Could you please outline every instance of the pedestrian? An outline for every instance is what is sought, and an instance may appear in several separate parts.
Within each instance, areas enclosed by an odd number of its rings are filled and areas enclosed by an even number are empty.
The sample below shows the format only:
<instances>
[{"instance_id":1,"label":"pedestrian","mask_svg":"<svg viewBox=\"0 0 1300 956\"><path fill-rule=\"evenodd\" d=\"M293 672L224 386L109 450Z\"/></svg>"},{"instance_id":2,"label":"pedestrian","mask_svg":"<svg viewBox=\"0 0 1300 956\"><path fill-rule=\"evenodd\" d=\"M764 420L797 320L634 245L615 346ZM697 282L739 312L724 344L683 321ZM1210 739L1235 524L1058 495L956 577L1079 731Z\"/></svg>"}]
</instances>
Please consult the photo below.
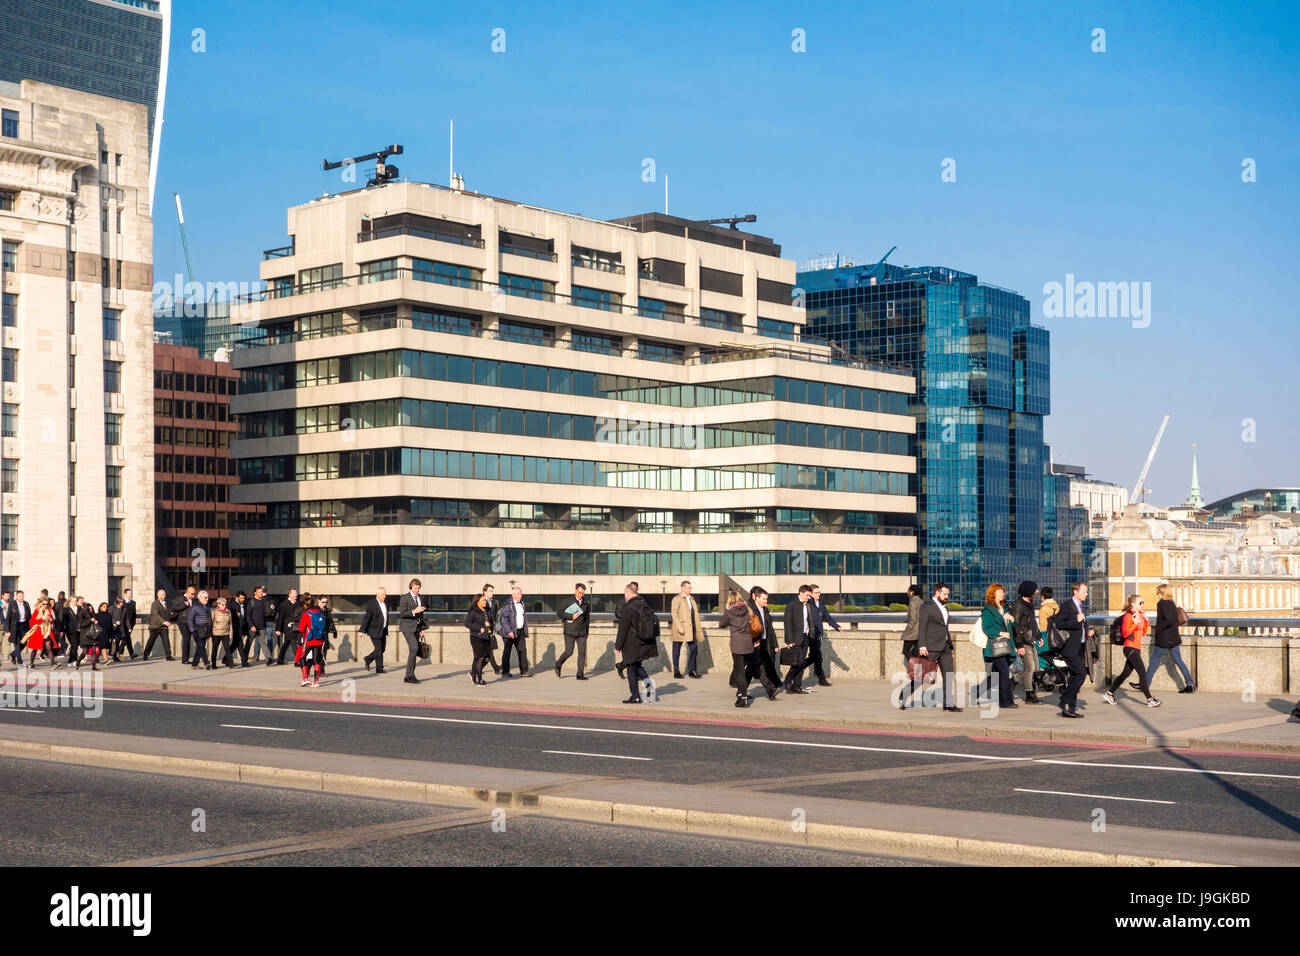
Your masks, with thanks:
<instances>
[{"instance_id":1,"label":"pedestrian","mask_svg":"<svg viewBox=\"0 0 1300 956\"><path fill-rule=\"evenodd\" d=\"M187 664L191 662L191 645L193 637L189 621L189 611L197 602L197 589L193 586L187 586L184 592L172 600L169 605L171 621L177 625L181 638L181 661Z\"/></svg>"},{"instance_id":2,"label":"pedestrian","mask_svg":"<svg viewBox=\"0 0 1300 956\"><path fill-rule=\"evenodd\" d=\"M996 583L987 587L980 625L986 640L983 650L986 672L997 675L999 708L1017 709L1012 692L1010 674L1010 659L1013 652L1013 646L1010 632L1014 619L1005 606L1006 593L1002 585Z\"/></svg>"},{"instance_id":3,"label":"pedestrian","mask_svg":"<svg viewBox=\"0 0 1300 956\"><path fill-rule=\"evenodd\" d=\"M65 611L67 606L66 592L60 591L52 606L53 614L53 636L57 652L62 654L66 639L64 629L66 621Z\"/></svg>"},{"instance_id":4,"label":"pedestrian","mask_svg":"<svg viewBox=\"0 0 1300 956\"><path fill-rule=\"evenodd\" d=\"M11 643L10 659L13 664L21 664L21 644L30 627L31 611L30 605L25 599L25 593L20 590L15 592L14 599L7 608L5 623L5 629Z\"/></svg>"},{"instance_id":5,"label":"pedestrian","mask_svg":"<svg viewBox=\"0 0 1300 956\"><path fill-rule=\"evenodd\" d=\"M1149 689L1162 656L1168 654L1183 676L1185 686L1178 692L1189 694L1194 692L1195 686L1188 668L1181 657L1180 611L1173 599L1172 590L1168 584L1161 584L1156 588L1157 604L1157 614L1154 629L1154 644L1151 651L1146 673L1146 682Z\"/></svg>"},{"instance_id":6,"label":"pedestrian","mask_svg":"<svg viewBox=\"0 0 1300 956\"><path fill-rule=\"evenodd\" d=\"M211 629L212 649L208 669L216 669L219 661L223 661L228 668L232 666L230 639L232 632L232 617L226 597L218 597L211 611Z\"/></svg>"},{"instance_id":7,"label":"pedestrian","mask_svg":"<svg viewBox=\"0 0 1300 956\"><path fill-rule=\"evenodd\" d=\"M1136 672L1140 691L1145 695L1147 707L1158 707L1162 703L1151 694L1141 654L1142 640L1151 628L1144 612L1144 601L1136 594L1131 594L1126 602L1125 610L1119 621L1124 650L1125 666L1121 673L1113 679L1102 696L1109 704L1116 704L1114 694L1131 672Z\"/></svg>"},{"instance_id":8,"label":"pedestrian","mask_svg":"<svg viewBox=\"0 0 1300 956\"><path fill-rule=\"evenodd\" d=\"M273 661L270 628L268 622L274 620L268 604L265 587L260 585L255 587L246 612L248 635L251 654L254 660L260 660L263 646L266 650L266 663L269 667Z\"/></svg>"},{"instance_id":9,"label":"pedestrian","mask_svg":"<svg viewBox=\"0 0 1300 956\"><path fill-rule=\"evenodd\" d=\"M577 680L586 681L585 671L587 660L587 643L591 610L590 599L586 596L586 585L579 581L574 587L573 600L564 599L557 611L557 619L562 622L565 647L564 654L557 658L555 665L556 676L560 677L563 664L571 657L576 646L578 654L577 661Z\"/></svg>"},{"instance_id":10,"label":"pedestrian","mask_svg":"<svg viewBox=\"0 0 1300 956\"><path fill-rule=\"evenodd\" d=\"M30 651L29 668L35 668L38 650L46 655L52 668L54 667L56 650L53 634L54 611L52 601L47 598L38 603L32 619L32 626L25 637L25 645Z\"/></svg>"},{"instance_id":11,"label":"pedestrian","mask_svg":"<svg viewBox=\"0 0 1300 956\"><path fill-rule=\"evenodd\" d=\"M314 600L311 594L303 592L297 605L303 609L294 631L298 636L295 654L295 662L301 669L302 678L300 686L319 687L324 670L324 658L327 639L327 618L319 602Z\"/></svg>"},{"instance_id":12,"label":"pedestrian","mask_svg":"<svg viewBox=\"0 0 1300 956\"><path fill-rule=\"evenodd\" d=\"M211 635L212 621L211 612L208 606L209 593L205 590L197 592L194 602L190 605L185 618L186 624L194 646L193 660L189 662L193 669L200 668L200 658L205 668L210 669L206 648L207 642Z\"/></svg>"},{"instance_id":13,"label":"pedestrian","mask_svg":"<svg viewBox=\"0 0 1300 956\"><path fill-rule=\"evenodd\" d=\"M779 693L784 686L778 664L779 642L776 636L771 612L768 607L769 593L760 586L750 588L751 609L759 618L762 629L758 651L760 664L767 682L774 685Z\"/></svg>"},{"instance_id":14,"label":"pedestrian","mask_svg":"<svg viewBox=\"0 0 1300 956\"><path fill-rule=\"evenodd\" d=\"M1043 587L1040 592L1042 600L1037 615L1037 621L1040 634L1044 639L1050 623L1059 611L1059 604L1054 598L1054 593L1052 587Z\"/></svg>"},{"instance_id":15,"label":"pedestrian","mask_svg":"<svg viewBox=\"0 0 1300 956\"><path fill-rule=\"evenodd\" d=\"M321 656L319 673L321 677L326 676L326 666L328 654L334 645L333 641L337 640L337 629L333 617L329 598L322 595L315 600L324 620L324 630L325 638Z\"/></svg>"},{"instance_id":16,"label":"pedestrian","mask_svg":"<svg viewBox=\"0 0 1300 956\"><path fill-rule=\"evenodd\" d=\"M794 658L786 675L784 688L787 693L805 695L811 692L802 687L802 672L806 668L808 649L814 634L814 619L816 612L811 602L811 587L804 583L799 588L795 599L786 606L784 617L784 640L786 647L794 649Z\"/></svg>"},{"instance_id":17,"label":"pedestrian","mask_svg":"<svg viewBox=\"0 0 1300 956\"><path fill-rule=\"evenodd\" d=\"M1036 583L1032 581L1023 581L1018 588L1018 595L1012 612L1016 652L1022 663L1021 679L1026 703L1033 704L1042 703L1035 694L1034 675L1037 670L1037 646L1039 638L1039 632L1032 602L1038 591Z\"/></svg>"},{"instance_id":18,"label":"pedestrian","mask_svg":"<svg viewBox=\"0 0 1300 956\"><path fill-rule=\"evenodd\" d=\"M108 663L106 658L111 651L113 640L113 619L108 602L101 602L93 619L94 623L93 636L88 649L92 662L91 671L97 670L97 663L102 662Z\"/></svg>"},{"instance_id":19,"label":"pedestrian","mask_svg":"<svg viewBox=\"0 0 1300 956\"><path fill-rule=\"evenodd\" d=\"M489 661L491 641L493 633L486 592L480 592L471 602L466 612L465 625L469 633L472 655L472 664L470 673L472 684L476 686L487 686L483 676L483 671Z\"/></svg>"},{"instance_id":20,"label":"pedestrian","mask_svg":"<svg viewBox=\"0 0 1300 956\"><path fill-rule=\"evenodd\" d=\"M951 592L948 584L941 582L934 586L931 600L925 602L921 607L918 618L918 656L937 661L942 684L943 711L956 713L961 712L954 699L954 647L950 631L949 612L947 606ZM910 699L900 701L900 709L910 704Z\"/></svg>"},{"instance_id":21,"label":"pedestrian","mask_svg":"<svg viewBox=\"0 0 1300 956\"><path fill-rule=\"evenodd\" d=\"M372 650L364 659L365 668L368 672L373 664L378 675L384 673L384 657L388 624L386 601L386 590L381 587L376 590L375 597L367 602L357 634L365 634L371 639Z\"/></svg>"},{"instance_id":22,"label":"pedestrian","mask_svg":"<svg viewBox=\"0 0 1300 956\"><path fill-rule=\"evenodd\" d=\"M734 590L728 590L726 605L720 627L729 628L729 643L733 664L730 682L736 691L735 708L746 708L753 701L748 692L749 682L758 674L770 701L777 699L777 687L766 678L758 651L764 637L762 620L751 611L742 594Z\"/></svg>"},{"instance_id":23,"label":"pedestrian","mask_svg":"<svg viewBox=\"0 0 1300 956\"><path fill-rule=\"evenodd\" d=\"M809 646L809 665L813 670L819 686L830 687L831 685L824 670L822 644L826 624L838 632L842 629L831 615L829 609L822 603L820 587L813 583L810 587L810 600L814 608L814 634Z\"/></svg>"},{"instance_id":24,"label":"pedestrian","mask_svg":"<svg viewBox=\"0 0 1300 956\"><path fill-rule=\"evenodd\" d=\"M409 651L404 682L418 684L419 680L414 674L420 642L420 636L425 627L423 616L425 609L420 593L422 585L420 579L412 579L408 586L408 592L399 600L399 629L407 642Z\"/></svg>"},{"instance_id":25,"label":"pedestrian","mask_svg":"<svg viewBox=\"0 0 1300 956\"><path fill-rule=\"evenodd\" d=\"M502 679L509 678L512 649L518 652L520 675L524 677L532 677L528 662L526 647L528 632L528 624L526 610L522 601L522 589L518 586L513 586L511 593L511 600L504 603L499 609L495 623L495 630L499 632L502 643L501 666Z\"/></svg>"},{"instance_id":26,"label":"pedestrian","mask_svg":"<svg viewBox=\"0 0 1300 956\"><path fill-rule=\"evenodd\" d=\"M85 602L83 596L74 596L70 601L65 612L65 632L67 636L67 655L65 663L78 669L90 642L89 632L94 623L93 611Z\"/></svg>"},{"instance_id":27,"label":"pedestrian","mask_svg":"<svg viewBox=\"0 0 1300 956\"><path fill-rule=\"evenodd\" d=\"M642 692L644 688L645 702L657 702L656 684L649 676L642 662L658 656L658 641L660 629L657 617L644 598L639 595L637 582L632 582L624 587L624 603L618 613L618 626L615 647L621 656L621 665L626 674L631 694L623 703L638 704L643 702Z\"/></svg>"},{"instance_id":28,"label":"pedestrian","mask_svg":"<svg viewBox=\"0 0 1300 956\"><path fill-rule=\"evenodd\" d=\"M304 608L296 589L290 588L285 602L280 605L275 618L275 636L279 646L274 662L277 665L283 665L286 654L290 649L294 649L294 659L297 659L296 649L299 638L298 628Z\"/></svg>"},{"instance_id":29,"label":"pedestrian","mask_svg":"<svg viewBox=\"0 0 1300 956\"><path fill-rule=\"evenodd\" d=\"M489 651L489 662L494 674L501 674L501 666L497 660L495 652L498 645L497 634L500 607L494 596L494 586L490 583L485 583L480 590L485 595L487 603L486 608L493 631Z\"/></svg>"},{"instance_id":30,"label":"pedestrian","mask_svg":"<svg viewBox=\"0 0 1300 956\"><path fill-rule=\"evenodd\" d=\"M8 625L9 609L11 602L11 591L2 591L0 594L0 628L3 628L6 634L8 633Z\"/></svg>"},{"instance_id":31,"label":"pedestrian","mask_svg":"<svg viewBox=\"0 0 1300 956\"><path fill-rule=\"evenodd\" d=\"M692 596L692 583L688 580L682 580L679 593L671 602L672 652L674 679L682 679L683 675L680 670L680 654L683 643L688 646L687 663L687 677L697 679L701 677L697 670L698 649L704 638L704 632L697 605Z\"/></svg>"},{"instance_id":32,"label":"pedestrian","mask_svg":"<svg viewBox=\"0 0 1300 956\"><path fill-rule=\"evenodd\" d=\"M248 653L249 649L247 618L247 594L242 590L237 590L234 601L228 605L231 615L231 635L232 651L225 660L227 667L233 667L233 660L234 652L238 651L241 661L241 667L249 667Z\"/></svg>"},{"instance_id":33,"label":"pedestrian","mask_svg":"<svg viewBox=\"0 0 1300 956\"><path fill-rule=\"evenodd\" d=\"M1083 661L1084 643L1087 638L1095 636L1095 630L1088 627L1085 608L1088 592L1087 583L1076 582L1072 585L1070 600L1058 611L1053 620L1057 628L1066 639L1060 654L1066 661L1070 676L1067 685L1060 695L1061 717L1082 718L1077 709L1078 693L1085 681L1086 669Z\"/></svg>"},{"instance_id":34,"label":"pedestrian","mask_svg":"<svg viewBox=\"0 0 1300 956\"><path fill-rule=\"evenodd\" d=\"M125 651L131 660L135 660L136 656L133 645L132 635L137 622L137 611L132 589L128 588L123 591L121 597L121 609L120 613L121 623L115 646L114 657L115 661L119 659L118 655Z\"/></svg>"},{"instance_id":35,"label":"pedestrian","mask_svg":"<svg viewBox=\"0 0 1300 956\"><path fill-rule=\"evenodd\" d=\"M170 619L167 603L165 588L156 590L155 600L151 604L148 623L148 637L143 652L143 659L148 660L156 641L160 643L164 651L167 662L173 660L170 647L169 631Z\"/></svg>"},{"instance_id":36,"label":"pedestrian","mask_svg":"<svg viewBox=\"0 0 1300 956\"><path fill-rule=\"evenodd\" d=\"M113 663L120 663L119 648L121 644L121 636L124 623L124 604L121 594L117 596L109 609L111 620L111 626L109 632L109 639L108 656Z\"/></svg>"},{"instance_id":37,"label":"pedestrian","mask_svg":"<svg viewBox=\"0 0 1300 956\"><path fill-rule=\"evenodd\" d=\"M911 698L914 694L917 682L912 672L912 659L918 656L919 617L922 604L922 590L918 584L910 584L907 591L908 605L905 624L902 634L902 653L904 661L904 667L911 679L906 697L900 697L900 700Z\"/></svg>"}]
</instances>

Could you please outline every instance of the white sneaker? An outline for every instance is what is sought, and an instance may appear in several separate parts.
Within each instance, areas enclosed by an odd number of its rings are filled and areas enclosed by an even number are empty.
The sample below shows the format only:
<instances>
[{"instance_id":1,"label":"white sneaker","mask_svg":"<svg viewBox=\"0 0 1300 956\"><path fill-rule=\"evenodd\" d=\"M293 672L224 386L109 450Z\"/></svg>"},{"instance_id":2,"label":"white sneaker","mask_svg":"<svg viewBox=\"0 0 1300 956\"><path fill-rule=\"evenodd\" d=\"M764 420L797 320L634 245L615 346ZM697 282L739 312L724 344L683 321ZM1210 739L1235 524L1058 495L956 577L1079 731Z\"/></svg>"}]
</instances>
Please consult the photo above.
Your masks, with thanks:
<instances>
[{"instance_id":1,"label":"white sneaker","mask_svg":"<svg viewBox=\"0 0 1300 956\"><path fill-rule=\"evenodd\" d=\"M307 679L303 679L300 684L300 686L308 686L310 682L311 681Z\"/></svg>"},{"instance_id":2,"label":"white sneaker","mask_svg":"<svg viewBox=\"0 0 1300 956\"><path fill-rule=\"evenodd\" d=\"M312 688L317 688L320 686L319 681L317 681L313 680L311 684Z\"/></svg>"},{"instance_id":3,"label":"white sneaker","mask_svg":"<svg viewBox=\"0 0 1300 956\"><path fill-rule=\"evenodd\" d=\"M1147 707L1157 707L1161 705L1161 701L1157 699L1153 698L1149 698L1146 702Z\"/></svg>"},{"instance_id":4,"label":"white sneaker","mask_svg":"<svg viewBox=\"0 0 1300 956\"><path fill-rule=\"evenodd\" d=\"M1114 697L1112 692L1107 691L1102 695L1104 700L1110 704L1115 705L1116 701Z\"/></svg>"}]
</instances>

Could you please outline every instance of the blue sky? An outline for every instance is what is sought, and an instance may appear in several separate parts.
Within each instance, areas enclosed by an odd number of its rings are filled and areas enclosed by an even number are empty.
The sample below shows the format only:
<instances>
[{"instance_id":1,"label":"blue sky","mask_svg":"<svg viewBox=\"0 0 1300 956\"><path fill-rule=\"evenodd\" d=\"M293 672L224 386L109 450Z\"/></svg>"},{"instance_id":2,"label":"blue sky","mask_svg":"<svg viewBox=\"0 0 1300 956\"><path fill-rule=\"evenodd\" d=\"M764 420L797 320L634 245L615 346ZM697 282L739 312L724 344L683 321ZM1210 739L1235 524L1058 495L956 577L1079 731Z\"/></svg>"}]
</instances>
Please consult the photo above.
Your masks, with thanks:
<instances>
[{"instance_id":1,"label":"blue sky","mask_svg":"<svg viewBox=\"0 0 1300 956\"><path fill-rule=\"evenodd\" d=\"M1199 443L1201 487L1208 500L1259 485L1300 485L1300 430L1295 425L1296 258L1300 192L1300 8L1288 3L911 3L571 5L555 3L452 5L389 0L377 5L176 1L156 218L156 279L185 269L170 193L181 192L198 280L256 279L261 249L285 244L285 208L340 186L319 164L401 142L403 177L446 183L449 118L456 123L456 166L470 189L603 219L663 208L663 176L670 178L670 212L695 219L756 213L755 231L775 238L795 261L831 251L874 260L895 244L894 264L946 264L1023 293L1052 335L1053 409L1045 430L1058 458L1132 487L1163 413L1173 416L1147 483L1158 503L1181 501L1188 488L1192 442ZM1151 282L1151 322L1143 329L1122 318L1043 318L1043 285L1077 280ZM941 163L956 160L956 182L941 182ZM1242 182L1242 160L1256 163L1257 182ZM656 182L641 180L646 157L656 160ZM1095 28L1105 29L1106 52L1092 52ZM807 52L791 51L795 29L804 30ZM505 30L505 53L491 52L496 28ZM204 30L205 53L192 51L194 29Z\"/></svg>"}]
</instances>

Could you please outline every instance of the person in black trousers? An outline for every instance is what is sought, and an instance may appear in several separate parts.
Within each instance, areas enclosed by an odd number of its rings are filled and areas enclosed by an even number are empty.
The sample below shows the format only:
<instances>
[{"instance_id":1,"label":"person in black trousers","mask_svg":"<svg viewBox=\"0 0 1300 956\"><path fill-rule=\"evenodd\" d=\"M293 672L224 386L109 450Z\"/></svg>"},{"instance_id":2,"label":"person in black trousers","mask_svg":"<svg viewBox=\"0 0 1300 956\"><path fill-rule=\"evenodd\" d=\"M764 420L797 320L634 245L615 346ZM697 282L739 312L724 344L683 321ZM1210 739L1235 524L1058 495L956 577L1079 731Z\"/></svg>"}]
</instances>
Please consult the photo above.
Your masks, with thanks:
<instances>
[{"instance_id":1,"label":"person in black trousers","mask_svg":"<svg viewBox=\"0 0 1300 956\"><path fill-rule=\"evenodd\" d=\"M260 660L262 647L265 647L268 667L272 661L272 641L270 623L273 619L264 586L256 586L252 597L248 602L246 616L248 636L247 640L254 660Z\"/></svg>"},{"instance_id":2,"label":"person in black trousers","mask_svg":"<svg viewBox=\"0 0 1300 956\"><path fill-rule=\"evenodd\" d=\"M554 669L557 677L561 676L562 666L572 655L576 646L578 652L577 665L577 680L586 680L585 671L587 660L587 642L591 609L590 600L586 595L586 585L579 581L574 588L573 600L563 599L557 610L557 619L562 622L565 645L564 653L557 658ZM574 613L565 613L571 608L577 608Z\"/></svg>"},{"instance_id":3,"label":"person in black trousers","mask_svg":"<svg viewBox=\"0 0 1300 956\"><path fill-rule=\"evenodd\" d=\"M189 609L196 603L197 589L190 585L181 596L180 594L169 603L169 613L171 621L176 623L181 635L181 659L183 663L190 664L192 634L189 622Z\"/></svg>"},{"instance_id":4,"label":"person in black trousers","mask_svg":"<svg viewBox=\"0 0 1300 956\"><path fill-rule=\"evenodd\" d=\"M325 641L321 649L318 677L324 677L328 652L334 646L333 642L337 640L337 628L333 618L328 596L320 596L314 601L324 617L324 627Z\"/></svg>"},{"instance_id":5,"label":"person in black trousers","mask_svg":"<svg viewBox=\"0 0 1300 956\"><path fill-rule=\"evenodd\" d=\"M758 616L763 627L757 652L757 660L763 671L765 679L764 685L770 684L776 687L779 693L783 688L783 682L778 663L779 643L776 636L772 614L768 608L769 594L763 587L756 586L750 589L750 610Z\"/></svg>"},{"instance_id":6,"label":"person in black trousers","mask_svg":"<svg viewBox=\"0 0 1300 956\"><path fill-rule=\"evenodd\" d=\"M166 598L166 590L158 589L150 610L148 623L149 633L143 652L143 659L148 661L154 646L155 642L159 642L165 652L166 660L173 661L168 634L170 620Z\"/></svg>"},{"instance_id":7,"label":"person in black trousers","mask_svg":"<svg viewBox=\"0 0 1300 956\"><path fill-rule=\"evenodd\" d=\"M821 600L821 590L817 584L810 585L811 597L816 613L814 617L814 635L809 647L809 663L812 668L820 686L831 686L824 670L822 651L822 643L825 625L829 625L838 633L841 629Z\"/></svg>"},{"instance_id":8,"label":"person in black trousers","mask_svg":"<svg viewBox=\"0 0 1300 956\"><path fill-rule=\"evenodd\" d=\"M811 589L807 584L801 585L797 593L797 599L792 601L787 605L784 616L784 641L786 645L796 649L797 659L787 672L783 688L790 694L807 694L811 692L802 687L802 674L807 665L808 648L814 635L814 622L817 612L811 601Z\"/></svg>"},{"instance_id":9,"label":"person in black trousers","mask_svg":"<svg viewBox=\"0 0 1300 956\"><path fill-rule=\"evenodd\" d=\"M132 661L137 657L133 647L132 634L137 621L137 612L132 589L125 589L120 598L120 612L114 617L120 617L120 624L116 637L113 654L114 662L119 661L121 652L125 651Z\"/></svg>"},{"instance_id":10,"label":"person in black trousers","mask_svg":"<svg viewBox=\"0 0 1300 956\"><path fill-rule=\"evenodd\" d=\"M945 583L941 582L935 585L931 599L921 606L918 617L917 644L917 656L934 660L938 665L942 687L943 711L948 712L961 712L954 699L954 648L950 629L947 605L950 598L950 587ZM899 709L910 706L910 694L908 699L899 700Z\"/></svg>"},{"instance_id":11,"label":"person in black trousers","mask_svg":"<svg viewBox=\"0 0 1300 956\"><path fill-rule=\"evenodd\" d=\"M493 633L490 644L495 645L498 625L498 617L500 610L500 603L495 601L493 584L486 583L481 587L486 599L486 610ZM501 673L501 666L497 660L495 652L495 646L489 646L489 663L495 675Z\"/></svg>"},{"instance_id":12,"label":"person in black trousers","mask_svg":"<svg viewBox=\"0 0 1300 956\"><path fill-rule=\"evenodd\" d=\"M209 594L205 591L199 591L186 614L186 623L194 643L194 656L189 665L193 668L199 668L201 658L203 667L207 668L209 663L206 647L207 642L211 635L211 614L207 604Z\"/></svg>"},{"instance_id":13,"label":"person in black trousers","mask_svg":"<svg viewBox=\"0 0 1300 956\"><path fill-rule=\"evenodd\" d=\"M281 604L275 620L275 634L280 647L273 662L277 665L283 665L286 655L292 648L296 656L296 646L299 638L298 629L302 614L306 610L298 602L298 590L291 588L288 592L286 601Z\"/></svg>"},{"instance_id":14,"label":"person in black trousers","mask_svg":"<svg viewBox=\"0 0 1300 956\"><path fill-rule=\"evenodd\" d=\"M233 667L233 658L235 651L239 654L241 661L241 667L249 667L248 653L247 600L246 592L240 590L236 592L234 601L230 603L229 609L231 613L231 632L232 652L225 660L227 667Z\"/></svg>"},{"instance_id":15,"label":"person in black trousers","mask_svg":"<svg viewBox=\"0 0 1300 956\"><path fill-rule=\"evenodd\" d=\"M485 592L480 592L472 601L466 612L465 625L469 633L473 659L470 673L472 684L476 686L486 686L486 682L482 676L489 657L492 634L491 620L487 610L487 600Z\"/></svg>"},{"instance_id":16,"label":"person in black trousers","mask_svg":"<svg viewBox=\"0 0 1300 956\"><path fill-rule=\"evenodd\" d=\"M375 597L367 602L357 633L368 635L372 644L372 650L364 659L365 668L368 672L373 664L378 675L384 673L384 657L388 624L388 614L386 606L386 588L377 588Z\"/></svg>"},{"instance_id":17,"label":"person in black trousers","mask_svg":"<svg viewBox=\"0 0 1300 956\"><path fill-rule=\"evenodd\" d=\"M642 687L646 695L645 700L652 703L657 701L655 684L643 666L642 661L658 656L658 645L659 625L657 617L644 599L638 594L638 585L634 581L625 586L623 606L618 610L618 627L615 648L621 655L620 669L626 673L631 695L623 702L629 704L643 703Z\"/></svg>"},{"instance_id":18,"label":"person in black trousers","mask_svg":"<svg viewBox=\"0 0 1300 956\"><path fill-rule=\"evenodd\" d=\"M1087 626L1084 606L1088 595L1087 583L1075 582L1071 589L1071 598L1063 604L1053 620L1057 628L1067 638L1060 655L1066 660L1070 676L1066 688L1060 695L1061 717L1080 718L1084 715L1077 713L1077 697L1087 675L1083 660L1085 637L1095 636L1095 631Z\"/></svg>"},{"instance_id":19,"label":"person in black trousers","mask_svg":"<svg viewBox=\"0 0 1300 956\"><path fill-rule=\"evenodd\" d=\"M751 620L753 613L739 591L728 591L727 604L720 627L729 629L729 644L733 659L731 682L737 693L735 707L740 708L749 707L751 700L747 690L754 675L759 677L769 700L777 700L778 687L769 681L763 669L758 650L765 637L760 618L758 634L752 633Z\"/></svg>"}]
</instances>

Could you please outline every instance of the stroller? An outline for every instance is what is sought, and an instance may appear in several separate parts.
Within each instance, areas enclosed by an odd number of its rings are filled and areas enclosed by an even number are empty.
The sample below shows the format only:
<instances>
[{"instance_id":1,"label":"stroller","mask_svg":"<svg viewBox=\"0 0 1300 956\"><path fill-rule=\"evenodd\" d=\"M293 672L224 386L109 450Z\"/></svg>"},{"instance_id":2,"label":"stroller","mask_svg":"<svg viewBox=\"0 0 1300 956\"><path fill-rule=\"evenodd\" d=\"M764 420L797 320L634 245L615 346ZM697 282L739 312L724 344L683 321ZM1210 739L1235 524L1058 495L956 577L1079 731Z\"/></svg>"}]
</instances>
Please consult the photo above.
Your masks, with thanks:
<instances>
[{"instance_id":1,"label":"stroller","mask_svg":"<svg viewBox=\"0 0 1300 956\"><path fill-rule=\"evenodd\" d=\"M1044 693L1061 693L1069 681L1069 669L1065 658L1058 652L1053 652L1048 648L1045 633L1041 633L1036 645L1038 669L1034 676L1034 691ZM1100 684L1103 678L1100 660L1100 643L1095 637L1087 637L1084 642L1083 659L1087 673L1094 685Z\"/></svg>"}]
</instances>

